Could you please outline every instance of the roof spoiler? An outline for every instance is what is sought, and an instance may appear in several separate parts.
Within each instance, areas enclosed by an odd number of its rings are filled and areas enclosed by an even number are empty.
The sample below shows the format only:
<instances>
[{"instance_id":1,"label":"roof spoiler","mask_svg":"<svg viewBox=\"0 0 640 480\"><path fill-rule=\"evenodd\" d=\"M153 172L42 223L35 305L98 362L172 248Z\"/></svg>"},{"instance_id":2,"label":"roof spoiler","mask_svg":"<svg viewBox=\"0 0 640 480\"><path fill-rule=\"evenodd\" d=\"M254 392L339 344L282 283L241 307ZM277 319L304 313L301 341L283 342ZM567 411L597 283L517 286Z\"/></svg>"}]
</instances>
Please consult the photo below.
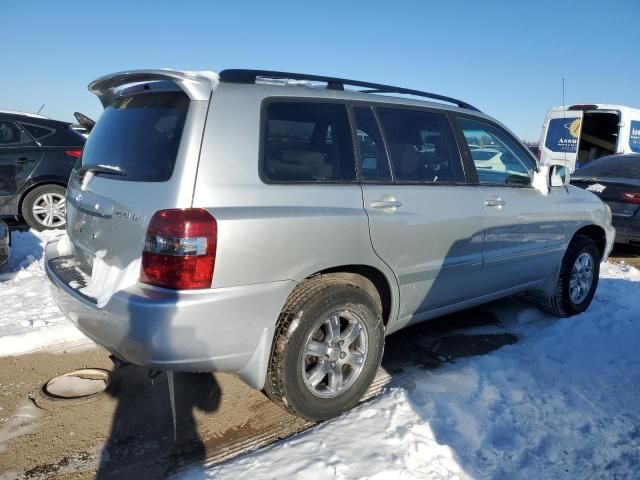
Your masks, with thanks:
<instances>
[{"instance_id":1,"label":"roof spoiler","mask_svg":"<svg viewBox=\"0 0 640 480\"><path fill-rule=\"evenodd\" d=\"M98 97L105 108L112 103L118 97L120 89L126 85L149 82L168 81L175 83L188 95L191 100L209 100L212 90L219 81L217 73L207 71L197 72L185 72L161 69L159 70L139 70L119 72L98 78L89 84L88 89Z\"/></svg>"}]
</instances>

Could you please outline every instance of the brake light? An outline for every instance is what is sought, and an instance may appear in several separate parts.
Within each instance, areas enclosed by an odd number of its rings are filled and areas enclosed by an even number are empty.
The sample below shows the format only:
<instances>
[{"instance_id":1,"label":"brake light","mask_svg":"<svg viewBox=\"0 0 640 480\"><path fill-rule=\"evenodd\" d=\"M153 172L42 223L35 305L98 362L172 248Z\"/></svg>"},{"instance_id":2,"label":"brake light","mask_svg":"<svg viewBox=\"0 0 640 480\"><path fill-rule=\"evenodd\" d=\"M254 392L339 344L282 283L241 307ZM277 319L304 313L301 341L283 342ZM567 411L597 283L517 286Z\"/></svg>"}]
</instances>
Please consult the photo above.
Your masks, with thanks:
<instances>
[{"instance_id":1,"label":"brake light","mask_svg":"<svg viewBox=\"0 0 640 480\"><path fill-rule=\"evenodd\" d=\"M622 200L626 202L638 204L640 204L640 192L628 192L622 194Z\"/></svg>"},{"instance_id":2,"label":"brake light","mask_svg":"<svg viewBox=\"0 0 640 480\"><path fill-rule=\"evenodd\" d=\"M82 152L82 150L80 149L74 149L70 150L67 150L66 149L65 154L75 159L79 158L81 156Z\"/></svg>"},{"instance_id":3,"label":"brake light","mask_svg":"<svg viewBox=\"0 0 640 480\"><path fill-rule=\"evenodd\" d=\"M204 209L170 209L156 212L148 225L142 259L140 281L152 285L173 289L188 289L209 288L212 282L217 243L217 223L214 217Z\"/></svg>"}]
</instances>

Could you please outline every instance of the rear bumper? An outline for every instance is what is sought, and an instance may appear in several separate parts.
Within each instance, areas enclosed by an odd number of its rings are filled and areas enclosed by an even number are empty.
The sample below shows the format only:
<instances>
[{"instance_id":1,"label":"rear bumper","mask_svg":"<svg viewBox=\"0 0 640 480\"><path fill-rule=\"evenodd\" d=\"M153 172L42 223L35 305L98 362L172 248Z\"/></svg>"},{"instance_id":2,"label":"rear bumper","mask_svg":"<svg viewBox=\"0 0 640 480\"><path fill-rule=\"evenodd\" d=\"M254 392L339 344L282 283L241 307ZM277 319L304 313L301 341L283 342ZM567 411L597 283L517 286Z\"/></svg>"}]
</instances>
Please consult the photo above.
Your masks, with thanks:
<instances>
[{"instance_id":1,"label":"rear bumper","mask_svg":"<svg viewBox=\"0 0 640 480\"><path fill-rule=\"evenodd\" d=\"M190 371L213 371L244 372L248 377L255 378L255 372L245 372L257 349L263 351L266 344L270 349L274 326L284 301L295 284L293 280L227 288L186 291L177 291L154 287L138 283L129 288L116 292L104 307L100 308L68 285L49 267L49 260L68 254L68 242L57 239L46 245L45 264L55 300L62 312L85 334L121 359L139 365L161 370Z\"/></svg>"}]
</instances>

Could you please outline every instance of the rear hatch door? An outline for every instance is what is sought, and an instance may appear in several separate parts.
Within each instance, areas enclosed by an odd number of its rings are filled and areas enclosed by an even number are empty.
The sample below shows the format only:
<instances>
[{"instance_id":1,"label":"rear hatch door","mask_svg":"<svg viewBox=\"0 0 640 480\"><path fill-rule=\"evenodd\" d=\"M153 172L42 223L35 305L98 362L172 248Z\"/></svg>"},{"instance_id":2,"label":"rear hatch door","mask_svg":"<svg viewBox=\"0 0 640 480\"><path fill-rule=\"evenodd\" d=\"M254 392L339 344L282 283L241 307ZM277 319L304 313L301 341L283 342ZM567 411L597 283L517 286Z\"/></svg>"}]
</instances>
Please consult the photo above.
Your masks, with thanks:
<instances>
[{"instance_id":1,"label":"rear hatch door","mask_svg":"<svg viewBox=\"0 0 640 480\"><path fill-rule=\"evenodd\" d=\"M97 122L71 175L67 193L67 232L74 252L73 261L87 279L80 292L96 300L98 304L104 304L113 293L138 281L146 229L150 219L156 211L169 208L190 208L208 99L194 99L173 82L148 82L109 98L103 113Z\"/></svg>"}]
</instances>

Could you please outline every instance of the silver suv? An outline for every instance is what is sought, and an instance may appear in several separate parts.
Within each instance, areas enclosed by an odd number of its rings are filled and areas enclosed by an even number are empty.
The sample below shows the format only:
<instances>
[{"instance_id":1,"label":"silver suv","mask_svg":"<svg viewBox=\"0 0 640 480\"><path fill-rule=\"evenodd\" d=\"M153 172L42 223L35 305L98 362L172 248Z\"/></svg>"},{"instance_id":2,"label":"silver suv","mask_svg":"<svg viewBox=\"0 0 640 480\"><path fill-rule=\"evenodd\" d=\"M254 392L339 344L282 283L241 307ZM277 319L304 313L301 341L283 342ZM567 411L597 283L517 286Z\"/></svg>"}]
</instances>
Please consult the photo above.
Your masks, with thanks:
<instances>
[{"instance_id":1,"label":"silver suv","mask_svg":"<svg viewBox=\"0 0 640 480\"><path fill-rule=\"evenodd\" d=\"M600 262L608 256L614 238L610 210L593 194L569 185L562 167L538 167L532 154L507 128L465 102L435 94L344 79L268 71L226 70L220 73L149 70L112 74L89 85L105 107L71 176L67 196L67 234L46 245L46 267L59 307L83 332L124 361L160 370L233 372L292 413L314 420L330 418L354 406L367 389L381 362L385 336L403 327L519 292L538 294L547 310L564 317L587 309L597 286ZM413 100L399 95L426 97L440 102Z\"/></svg>"}]
</instances>

